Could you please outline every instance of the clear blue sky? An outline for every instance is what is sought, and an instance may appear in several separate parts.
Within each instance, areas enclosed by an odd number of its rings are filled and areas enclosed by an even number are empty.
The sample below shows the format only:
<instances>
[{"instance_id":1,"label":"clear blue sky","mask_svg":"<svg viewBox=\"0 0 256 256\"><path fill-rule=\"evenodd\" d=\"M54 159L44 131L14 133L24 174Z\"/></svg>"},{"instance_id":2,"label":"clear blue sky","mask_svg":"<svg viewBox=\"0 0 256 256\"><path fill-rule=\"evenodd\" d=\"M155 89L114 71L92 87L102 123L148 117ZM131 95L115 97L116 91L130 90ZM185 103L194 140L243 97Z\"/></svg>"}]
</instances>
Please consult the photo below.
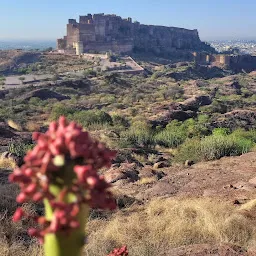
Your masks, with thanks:
<instances>
[{"instance_id":1,"label":"clear blue sky","mask_svg":"<svg viewBox=\"0 0 256 256\"><path fill-rule=\"evenodd\" d=\"M191 29L198 28L201 39L206 40L214 39L243 38L256 38L256 0L74 0L0 0L0 39L55 39L64 35L67 21L70 17L78 19L79 15L84 15L88 13L101 13L116 14L122 16L123 18L130 17L145 24L151 24L182 27Z\"/></svg>"}]
</instances>

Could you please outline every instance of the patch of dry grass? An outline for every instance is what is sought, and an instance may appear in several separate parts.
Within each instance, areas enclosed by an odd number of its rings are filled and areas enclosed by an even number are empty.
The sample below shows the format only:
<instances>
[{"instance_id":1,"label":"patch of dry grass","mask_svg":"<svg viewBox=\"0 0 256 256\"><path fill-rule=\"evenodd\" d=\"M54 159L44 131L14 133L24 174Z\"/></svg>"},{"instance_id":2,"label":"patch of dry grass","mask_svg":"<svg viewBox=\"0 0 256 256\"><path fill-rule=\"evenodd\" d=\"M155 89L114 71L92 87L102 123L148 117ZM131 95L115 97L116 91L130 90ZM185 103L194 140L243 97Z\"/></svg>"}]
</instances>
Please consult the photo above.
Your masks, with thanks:
<instances>
[{"instance_id":1,"label":"patch of dry grass","mask_svg":"<svg viewBox=\"0 0 256 256\"><path fill-rule=\"evenodd\" d=\"M228 203L204 198L205 199L181 199L155 200L139 212L118 214L113 218L107 222L102 220L92 220L88 229L90 231L89 242L85 249L86 253L85 255L96 256L106 255L113 247L127 244L132 256L164 255L165 250L177 247L184 245L210 243L217 244L221 242L226 242L235 244L245 248L248 248L256 245L256 218L247 215L238 208ZM255 203L253 208L255 211Z\"/></svg>"},{"instance_id":2,"label":"patch of dry grass","mask_svg":"<svg viewBox=\"0 0 256 256\"><path fill-rule=\"evenodd\" d=\"M30 132L32 132L39 131L41 126L40 124L35 122L36 121L28 121L26 124L26 130Z\"/></svg>"},{"instance_id":3,"label":"patch of dry grass","mask_svg":"<svg viewBox=\"0 0 256 256\"><path fill-rule=\"evenodd\" d=\"M21 125L16 122L12 120L8 120L7 122L9 126L10 127L17 131L22 131L23 129Z\"/></svg>"},{"instance_id":4,"label":"patch of dry grass","mask_svg":"<svg viewBox=\"0 0 256 256\"><path fill-rule=\"evenodd\" d=\"M128 246L131 256L152 256L167 255L165 253L173 248L184 245L199 244L217 244L224 242L235 244L246 249L251 247L256 246L256 214L252 214L256 211L256 199L239 207L223 201L215 199L199 198L194 199L190 198L177 198L175 199L156 199L152 201L145 206L133 206L126 210L121 211L101 218L102 214L94 214L97 218L91 218L87 227L88 233L88 244L85 246L83 255L90 256L105 256L114 248L125 244ZM26 234L26 229L33 224L29 222L15 223L11 223L11 215L17 206L15 199L18 189L16 185L3 185L0 190L0 256L28 255L32 256L43 255L42 249L34 240L30 240ZM38 206L26 204L22 207L32 214L36 211ZM116 196L120 194L120 191L115 191Z\"/></svg>"},{"instance_id":5,"label":"patch of dry grass","mask_svg":"<svg viewBox=\"0 0 256 256\"><path fill-rule=\"evenodd\" d=\"M29 226L34 225L30 220L22 222L13 223L11 218L18 205L15 200L16 197L19 192L19 187L15 184L6 184L8 173L2 173L0 181L1 185L0 186L0 256L43 256L42 251L39 245L37 244L35 239L31 240L31 239L27 234L27 230ZM32 214L37 210L40 210L40 207L33 204L23 204L22 206L27 213Z\"/></svg>"},{"instance_id":6,"label":"patch of dry grass","mask_svg":"<svg viewBox=\"0 0 256 256\"><path fill-rule=\"evenodd\" d=\"M0 256L40 256L44 256L42 248L38 245L36 244L32 244L29 246L28 247L23 244L18 242L13 244L10 247L6 241L1 241L0 239Z\"/></svg>"},{"instance_id":7,"label":"patch of dry grass","mask_svg":"<svg viewBox=\"0 0 256 256\"><path fill-rule=\"evenodd\" d=\"M153 183L157 181L157 179L154 175L153 177L145 177L141 178L138 182L139 185L149 184Z\"/></svg>"},{"instance_id":8,"label":"patch of dry grass","mask_svg":"<svg viewBox=\"0 0 256 256\"><path fill-rule=\"evenodd\" d=\"M0 158L0 169L13 169L17 166L15 161L12 159Z\"/></svg>"}]
</instances>

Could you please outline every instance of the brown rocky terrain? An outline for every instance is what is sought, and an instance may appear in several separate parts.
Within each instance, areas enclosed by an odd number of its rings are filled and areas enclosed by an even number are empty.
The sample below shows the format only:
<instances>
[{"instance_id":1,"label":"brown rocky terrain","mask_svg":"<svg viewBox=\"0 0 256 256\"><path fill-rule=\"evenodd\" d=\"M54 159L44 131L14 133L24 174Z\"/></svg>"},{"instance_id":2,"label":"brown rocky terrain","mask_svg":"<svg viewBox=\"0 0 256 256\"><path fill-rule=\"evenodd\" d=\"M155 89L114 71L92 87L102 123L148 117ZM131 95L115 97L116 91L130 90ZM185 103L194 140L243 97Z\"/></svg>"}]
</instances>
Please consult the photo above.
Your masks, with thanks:
<instances>
[{"instance_id":1,"label":"brown rocky terrain","mask_svg":"<svg viewBox=\"0 0 256 256\"><path fill-rule=\"evenodd\" d=\"M13 69L21 67L27 64L33 63L39 60L39 58L41 54L37 52L25 52L18 50L0 50L0 75L5 75L11 72Z\"/></svg>"},{"instance_id":2,"label":"brown rocky terrain","mask_svg":"<svg viewBox=\"0 0 256 256\"><path fill-rule=\"evenodd\" d=\"M117 150L118 154L110 169L100 171L111 184L117 199L118 211L111 213L92 210L88 231L88 244L85 249L85 255L102 256L118 245L128 244L131 256L210 255L251 256L255 255L256 237L256 222L255 207L256 183L255 122L256 116L255 99L256 73L228 75L221 69L199 69L190 63L162 64L153 62L141 63L149 71L136 76L115 74L89 73L83 79L77 77L54 81L46 81L42 87L24 87L0 90L0 181L1 185L0 240L9 255L22 255L21 251L32 250L31 255L40 255L37 246L26 235L27 222L18 226L12 225L9 219L17 205L15 201L17 187L8 183L7 178L13 167L10 161L17 163L15 153L21 156L32 146L31 132L36 131L46 131L49 122L63 115L79 123L91 132L92 136L102 141L112 148ZM44 55L39 66L47 63L45 70L49 67L64 70L69 61L74 61L68 70L90 64L74 58L66 59L56 55ZM24 206L31 211L42 212L41 205L28 204ZM195 152L203 157L193 157ZM205 151L196 151L203 146ZM184 157L179 158L182 152Z\"/></svg>"},{"instance_id":3,"label":"brown rocky terrain","mask_svg":"<svg viewBox=\"0 0 256 256\"><path fill-rule=\"evenodd\" d=\"M125 194L135 198L139 201L145 201L150 200L156 197L167 197L180 196L184 197L188 196L195 197L216 197L222 200L227 200L231 203L242 204L254 198L256 194L256 153L252 152L236 157L225 157L215 161L199 163L191 166L176 166L168 167L161 161L152 165L138 166L134 163L127 164L123 164L119 167L113 167L104 174L107 180L119 189L125 191Z\"/></svg>"}]
</instances>

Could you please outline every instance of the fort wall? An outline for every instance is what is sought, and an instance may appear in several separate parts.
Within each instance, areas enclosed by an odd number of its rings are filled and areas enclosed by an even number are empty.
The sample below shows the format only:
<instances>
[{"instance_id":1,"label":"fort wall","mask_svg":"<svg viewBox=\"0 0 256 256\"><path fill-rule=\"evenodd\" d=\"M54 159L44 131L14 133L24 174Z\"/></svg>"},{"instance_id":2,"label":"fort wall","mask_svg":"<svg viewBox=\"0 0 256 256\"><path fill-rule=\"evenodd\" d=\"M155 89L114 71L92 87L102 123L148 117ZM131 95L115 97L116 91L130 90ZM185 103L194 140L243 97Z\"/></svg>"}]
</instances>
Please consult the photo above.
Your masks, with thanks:
<instances>
[{"instance_id":1,"label":"fort wall","mask_svg":"<svg viewBox=\"0 0 256 256\"><path fill-rule=\"evenodd\" d=\"M239 72L243 70L247 72L251 71L256 70L256 56L246 55L238 55L218 54L209 54L205 52L193 52L194 59L195 63L203 65L209 65L221 67L226 67L231 69L236 72Z\"/></svg>"},{"instance_id":2,"label":"fort wall","mask_svg":"<svg viewBox=\"0 0 256 256\"><path fill-rule=\"evenodd\" d=\"M182 28L148 25L143 25L138 22L133 23L131 18L123 19L119 16L113 15L106 15L103 13L98 14L81 16L80 15L78 23L75 19L69 19L67 27L67 37L57 41L57 48L62 50L64 45L68 49L72 48L74 44L81 41L84 45L84 51L94 50L97 51L106 51L110 50L114 51L127 53L135 50L158 53L169 52L182 49L191 50L191 49L198 50L202 48L208 48L205 44L201 42L197 30L191 30Z\"/></svg>"}]
</instances>

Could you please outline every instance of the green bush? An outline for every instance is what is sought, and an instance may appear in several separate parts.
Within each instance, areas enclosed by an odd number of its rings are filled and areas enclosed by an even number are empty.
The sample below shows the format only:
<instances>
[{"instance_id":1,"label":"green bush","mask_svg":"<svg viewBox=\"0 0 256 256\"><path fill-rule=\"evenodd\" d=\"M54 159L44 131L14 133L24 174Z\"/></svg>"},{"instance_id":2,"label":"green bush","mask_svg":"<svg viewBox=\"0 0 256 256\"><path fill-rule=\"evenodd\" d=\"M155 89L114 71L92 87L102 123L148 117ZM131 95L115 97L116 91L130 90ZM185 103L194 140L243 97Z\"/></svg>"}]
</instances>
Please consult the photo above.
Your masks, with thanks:
<instances>
[{"instance_id":1,"label":"green bush","mask_svg":"<svg viewBox=\"0 0 256 256\"><path fill-rule=\"evenodd\" d=\"M244 153L246 153L251 149L253 145L252 141L249 140L241 137L237 137L233 135L225 136L227 135L211 135L213 136L208 136L203 139L200 144L200 154L203 160L211 160L220 159L221 157L228 156L233 156L240 155Z\"/></svg>"},{"instance_id":2,"label":"green bush","mask_svg":"<svg viewBox=\"0 0 256 256\"><path fill-rule=\"evenodd\" d=\"M104 124L109 123L107 124L112 124L112 120L111 116L107 113L103 111L99 110L84 110L82 111L76 112L72 115L69 115L69 119L71 119L75 121L84 127L87 127L94 124Z\"/></svg>"},{"instance_id":3,"label":"green bush","mask_svg":"<svg viewBox=\"0 0 256 256\"><path fill-rule=\"evenodd\" d=\"M132 146L137 147L135 146L140 146L144 147L153 146L154 144L154 140L153 133L151 129L146 122L142 121L136 121L130 126L129 130L121 132L120 137L120 145L125 145L125 147Z\"/></svg>"},{"instance_id":4,"label":"green bush","mask_svg":"<svg viewBox=\"0 0 256 256\"><path fill-rule=\"evenodd\" d=\"M233 136L243 138L250 140L254 143L256 143L256 129L254 129L247 131L243 129L240 128L240 129L235 130L232 134Z\"/></svg>"},{"instance_id":5,"label":"green bush","mask_svg":"<svg viewBox=\"0 0 256 256\"><path fill-rule=\"evenodd\" d=\"M252 147L253 147L254 143L250 138L246 138L241 136L235 133L228 135L222 133L227 131L219 129L218 128L213 135L204 137L200 140L193 139L189 139L178 148L178 152L175 156L176 161L180 162L184 162L187 160L191 160L195 162L203 160L206 161L215 160L225 156L235 156L243 154L249 152Z\"/></svg>"},{"instance_id":6,"label":"green bush","mask_svg":"<svg viewBox=\"0 0 256 256\"><path fill-rule=\"evenodd\" d=\"M212 132L213 135L226 135L230 134L230 130L227 128L215 128Z\"/></svg>"},{"instance_id":7,"label":"green bush","mask_svg":"<svg viewBox=\"0 0 256 256\"><path fill-rule=\"evenodd\" d=\"M57 104L54 105L51 112L50 117L51 120L57 120L60 116L64 116L67 117L71 115L75 112L75 109L72 108L68 106L66 106L62 104L57 103Z\"/></svg>"},{"instance_id":8,"label":"green bush","mask_svg":"<svg viewBox=\"0 0 256 256\"><path fill-rule=\"evenodd\" d=\"M20 142L15 142L11 141L8 145L8 152L12 153L19 157L24 157L26 155L27 151L32 149L34 146L34 144L28 144Z\"/></svg>"},{"instance_id":9,"label":"green bush","mask_svg":"<svg viewBox=\"0 0 256 256\"><path fill-rule=\"evenodd\" d=\"M124 117L116 114L112 116L113 124L116 126L121 126L128 127L129 125L129 121Z\"/></svg>"},{"instance_id":10,"label":"green bush","mask_svg":"<svg viewBox=\"0 0 256 256\"><path fill-rule=\"evenodd\" d=\"M184 143L180 145L174 159L177 162L185 163L186 160L190 160L191 161L196 162L200 161L200 140L198 139L189 139L184 142Z\"/></svg>"},{"instance_id":11,"label":"green bush","mask_svg":"<svg viewBox=\"0 0 256 256\"><path fill-rule=\"evenodd\" d=\"M145 132L133 129L126 131L121 133L121 144L127 145L126 146L127 148L128 144L130 146L136 147L137 146L147 147L151 145L154 145L154 140L152 134Z\"/></svg>"},{"instance_id":12,"label":"green bush","mask_svg":"<svg viewBox=\"0 0 256 256\"><path fill-rule=\"evenodd\" d=\"M155 143L161 146L167 147L171 148L176 147L184 142L186 138L186 134L181 130L182 131L176 131L168 128L161 131L154 136L154 139Z\"/></svg>"}]
</instances>

